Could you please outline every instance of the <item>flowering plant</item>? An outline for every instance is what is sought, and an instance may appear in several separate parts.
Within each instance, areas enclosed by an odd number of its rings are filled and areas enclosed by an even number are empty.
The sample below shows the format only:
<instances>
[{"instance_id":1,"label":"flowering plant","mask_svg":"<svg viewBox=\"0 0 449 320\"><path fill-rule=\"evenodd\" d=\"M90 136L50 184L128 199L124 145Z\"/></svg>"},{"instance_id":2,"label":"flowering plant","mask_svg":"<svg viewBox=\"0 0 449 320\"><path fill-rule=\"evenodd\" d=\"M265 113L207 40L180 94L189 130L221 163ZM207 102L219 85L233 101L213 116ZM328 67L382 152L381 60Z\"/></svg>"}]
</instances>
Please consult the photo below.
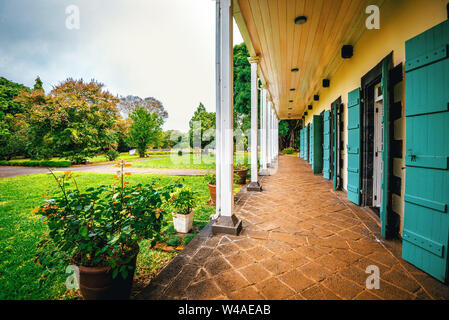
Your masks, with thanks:
<instances>
[{"instance_id":1,"label":"flowering plant","mask_svg":"<svg viewBox=\"0 0 449 320\"><path fill-rule=\"evenodd\" d=\"M146 185L131 185L125 180L125 176L131 173L124 172L124 168L131 165L121 161L115 166L121 168L114 177L119 183L109 186L102 186L81 192L74 176L70 170L59 176L50 170L57 183L58 193L54 198L46 200L43 205L33 211L39 214L48 225L49 231L42 239L40 243L41 249L36 260L43 264L52 260L57 256L66 261L72 260L73 264L89 267L110 267L115 278L119 272L126 279L130 268L129 262L137 255L139 249L138 244L140 240L150 239L152 245L156 244L160 233L167 203L175 189L183 187L179 184L175 184L161 187L156 180ZM47 248L54 248L50 252ZM73 181L74 187L69 183Z\"/></svg>"},{"instance_id":2,"label":"flowering plant","mask_svg":"<svg viewBox=\"0 0 449 320\"><path fill-rule=\"evenodd\" d=\"M183 188L179 188L172 196L172 200L170 201L175 209L175 213L177 214L181 214L186 215L190 214L197 201L196 195L197 194L190 189L190 188L185 187Z\"/></svg>"}]
</instances>

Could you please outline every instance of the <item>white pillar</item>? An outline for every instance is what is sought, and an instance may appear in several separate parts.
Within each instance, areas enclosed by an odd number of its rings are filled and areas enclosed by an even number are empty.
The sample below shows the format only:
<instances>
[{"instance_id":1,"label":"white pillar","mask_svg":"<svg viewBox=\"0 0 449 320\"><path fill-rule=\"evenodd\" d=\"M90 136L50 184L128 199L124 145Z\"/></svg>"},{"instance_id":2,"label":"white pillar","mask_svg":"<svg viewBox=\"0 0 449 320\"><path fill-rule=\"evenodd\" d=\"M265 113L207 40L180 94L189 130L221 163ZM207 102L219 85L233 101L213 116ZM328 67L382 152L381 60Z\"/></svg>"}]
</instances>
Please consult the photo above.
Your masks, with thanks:
<instances>
[{"instance_id":1,"label":"white pillar","mask_svg":"<svg viewBox=\"0 0 449 320\"><path fill-rule=\"evenodd\" d=\"M219 3L219 29L220 71L219 69L220 84L218 91L220 95L220 104L217 108L217 136L219 136L217 148L219 151L219 158L216 163L216 169L220 177L219 185L217 185L217 190L220 194L220 199L219 216L212 227L212 233L225 233L238 234L242 226L241 220L232 213L234 201L233 188L233 41L232 37L233 33L232 29L233 25L231 0L217 0Z\"/></svg>"},{"instance_id":2,"label":"white pillar","mask_svg":"<svg viewBox=\"0 0 449 320\"><path fill-rule=\"evenodd\" d=\"M273 132L272 128L273 122L273 118L272 101L269 101L268 106L268 137L267 142L268 146L267 151L268 167L272 167L272 157L273 145L272 147L273 139Z\"/></svg>"},{"instance_id":3,"label":"white pillar","mask_svg":"<svg viewBox=\"0 0 449 320\"><path fill-rule=\"evenodd\" d=\"M261 163L262 163L261 167L260 175L265 175L268 173L267 166L268 162L267 155L267 139L268 131L267 133L268 115L267 116L268 111L267 94L266 86L262 87L261 96L262 101L261 102Z\"/></svg>"},{"instance_id":4,"label":"white pillar","mask_svg":"<svg viewBox=\"0 0 449 320\"><path fill-rule=\"evenodd\" d=\"M258 181L258 115L258 83L257 74L259 59L258 57L252 57L248 59L251 65L251 135L250 139L251 163L251 181L247 188L248 191L261 191L261 187Z\"/></svg>"}]
</instances>

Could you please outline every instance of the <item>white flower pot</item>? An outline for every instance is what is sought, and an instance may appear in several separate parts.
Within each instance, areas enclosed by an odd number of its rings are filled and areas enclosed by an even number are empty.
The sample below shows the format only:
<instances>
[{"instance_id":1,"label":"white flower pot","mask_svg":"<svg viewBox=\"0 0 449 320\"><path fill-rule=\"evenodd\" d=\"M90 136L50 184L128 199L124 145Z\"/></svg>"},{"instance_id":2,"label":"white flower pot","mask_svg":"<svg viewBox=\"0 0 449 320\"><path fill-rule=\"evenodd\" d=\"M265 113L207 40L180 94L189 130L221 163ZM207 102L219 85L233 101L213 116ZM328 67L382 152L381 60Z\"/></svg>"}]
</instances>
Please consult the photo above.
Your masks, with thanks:
<instances>
[{"instance_id":1,"label":"white flower pot","mask_svg":"<svg viewBox=\"0 0 449 320\"><path fill-rule=\"evenodd\" d=\"M193 219L193 209L188 215L180 214L173 213L173 221L175 230L180 233L190 233L188 232L192 229Z\"/></svg>"}]
</instances>

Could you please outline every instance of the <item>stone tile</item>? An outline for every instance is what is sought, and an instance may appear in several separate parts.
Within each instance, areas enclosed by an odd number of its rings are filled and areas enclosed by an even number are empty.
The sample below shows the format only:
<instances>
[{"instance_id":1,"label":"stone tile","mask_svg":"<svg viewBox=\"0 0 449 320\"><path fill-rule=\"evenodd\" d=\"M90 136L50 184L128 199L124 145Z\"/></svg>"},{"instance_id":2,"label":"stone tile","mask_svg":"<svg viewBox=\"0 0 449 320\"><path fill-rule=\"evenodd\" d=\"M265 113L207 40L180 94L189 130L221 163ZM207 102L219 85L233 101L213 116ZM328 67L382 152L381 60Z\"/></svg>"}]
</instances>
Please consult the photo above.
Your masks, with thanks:
<instances>
[{"instance_id":1,"label":"stone tile","mask_svg":"<svg viewBox=\"0 0 449 320\"><path fill-rule=\"evenodd\" d=\"M266 270L260 263L253 263L239 270L242 275L252 284L260 282L270 277L271 273Z\"/></svg>"},{"instance_id":2,"label":"stone tile","mask_svg":"<svg viewBox=\"0 0 449 320\"><path fill-rule=\"evenodd\" d=\"M293 267L294 266L290 265L277 257L273 257L264 260L260 262L261 265L275 275L278 275L292 269Z\"/></svg>"},{"instance_id":3,"label":"stone tile","mask_svg":"<svg viewBox=\"0 0 449 320\"><path fill-rule=\"evenodd\" d=\"M264 300L264 297L259 293L255 287L256 286L250 286L233 292L229 294L230 299L235 300Z\"/></svg>"},{"instance_id":4,"label":"stone tile","mask_svg":"<svg viewBox=\"0 0 449 320\"><path fill-rule=\"evenodd\" d=\"M363 289L363 288L346 279L341 277L342 276L335 275L323 281L322 284L332 292L344 299L352 299L358 295Z\"/></svg>"},{"instance_id":5,"label":"stone tile","mask_svg":"<svg viewBox=\"0 0 449 320\"><path fill-rule=\"evenodd\" d=\"M394 267L392 270L386 273L381 275L381 279L385 280L392 284L397 286L411 293L414 293L420 289L422 287L416 282L417 281L407 274L405 270Z\"/></svg>"},{"instance_id":6,"label":"stone tile","mask_svg":"<svg viewBox=\"0 0 449 320\"><path fill-rule=\"evenodd\" d=\"M232 268L232 267L223 257L218 255L218 256L211 257L208 261L205 266L205 268L207 271L212 277L228 270Z\"/></svg>"},{"instance_id":7,"label":"stone tile","mask_svg":"<svg viewBox=\"0 0 449 320\"><path fill-rule=\"evenodd\" d=\"M278 255L279 258L284 261L288 264L294 267L299 267L310 262L311 261L294 250L290 250L292 251L285 252Z\"/></svg>"},{"instance_id":8,"label":"stone tile","mask_svg":"<svg viewBox=\"0 0 449 320\"><path fill-rule=\"evenodd\" d=\"M237 269L255 262L255 259L242 250L239 250L239 251L232 255L228 256L225 258L232 266L232 267Z\"/></svg>"},{"instance_id":9,"label":"stone tile","mask_svg":"<svg viewBox=\"0 0 449 320\"><path fill-rule=\"evenodd\" d=\"M228 293L232 292L233 291L238 290L249 285L250 283L238 272L234 270L231 270L220 274L214 278L215 281L218 286L223 292Z\"/></svg>"},{"instance_id":10,"label":"stone tile","mask_svg":"<svg viewBox=\"0 0 449 320\"><path fill-rule=\"evenodd\" d=\"M230 242L225 244L217 246L216 250L218 250L222 255L227 256L235 253L239 251L240 250L239 247L232 242Z\"/></svg>"},{"instance_id":11,"label":"stone tile","mask_svg":"<svg viewBox=\"0 0 449 320\"><path fill-rule=\"evenodd\" d=\"M370 292L373 290L364 290L353 299L356 300L380 300L382 299Z\"/></svg>"},{"instance_id":12,"label":"stone tile","mask_svg":"<svg viewBox=\"0 0 449 320\"><path fill-rule=\"evenodd\" d=\"M248 254L255 259L255 260L260 261L266 258L272 257L273 255L273 253L264 248L260 246L259 246L246 250L247 255Z\"/></svg>"},{"instance_id":13,"label":"stone tile","mask_svg":"<svg viewBox=\"0 0 449 320\"><path fill-rule=\"evenodd\" d=\"M306 276L311 279L317 282L321 281L327 277L331 275L330 274L329 270L318 264L314 262L312 262L300 267L300 271Z\"/></svg>"},{"instance_id":14,"label":"stone tile","mask_svg":"<svg viewBox=\"0 0 449 320\"><path fill-rule=\"evenodd\" d=\"M301 294L305 299L310 300L341 300L341 298L336 295L326 288L320 284L318 283L308 288L301 292Z\"/></svg>"},{"instance_id":15,"label":"stone tile","mask_svg":"<svg viewBox=\"0 0 449 320\"><path fill-rule=\"evenodd\" d=\"M213 280L210 279L192 284L186 289L186 295L188 299L193 300L209 300L222 295L222 293Z\"/></svg>"},{"instance_id":16,"label":"stone tile","mask_svg":"<svg viewBox=\"0 0 449 320\"><path fill-rule=\"evenodd\" d=\"M390 284L383 280L380 280L380 288L375 290L373 288L373 293L374 293L384 299L389 300L413 300L415 296L395 286Z\"/></svg>"},{"instance_id":17,"label":"stone tile","mask_svg":"<svg viewBox=\"0 0 449 320\"><path fill-rule=\"evenodd\" d=\"M279 300L284 299L295 294L295 292L286 285L276 278L273 277L271 278L257 284L256 285L256 289L263 294L266 299L273 300Z\"/></svg>"},{"instance_id":18,"label":"stone tile","mask_svg":"<svg viewBox=\"0 0 449 320\"><path fill-rule=\"evenodd\" d=\"M295 270L290 271L279 276L279 279L298 292L300 292L305 289L309 287L315 283L315 281L308 279L310 278L305 277L303 273L298 269L293 269Z\"/></svg>"}]
</instances>

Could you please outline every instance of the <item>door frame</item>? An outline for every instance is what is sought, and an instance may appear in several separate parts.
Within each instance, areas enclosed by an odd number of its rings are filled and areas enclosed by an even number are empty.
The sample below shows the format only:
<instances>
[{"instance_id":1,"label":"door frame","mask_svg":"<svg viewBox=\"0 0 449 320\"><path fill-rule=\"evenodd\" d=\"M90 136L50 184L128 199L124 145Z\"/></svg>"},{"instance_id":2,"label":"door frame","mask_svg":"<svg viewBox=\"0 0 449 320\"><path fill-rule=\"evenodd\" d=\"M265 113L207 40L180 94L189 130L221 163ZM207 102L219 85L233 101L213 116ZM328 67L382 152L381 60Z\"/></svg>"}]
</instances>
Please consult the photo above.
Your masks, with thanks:
<instances>
[{"instance_id":1,"label":"door frame","mask_svg":"<svg viewBox=\"0 0 449 320\"><path fill-rule=\"evenodd\" d=\"M343 144L342 134L343 122L343 113L342 115L343 108L341 96L331 103L330 118L331 126L330 135L330 156L331 154L330 169L331 178L335 190L342 190L342 173L343 169L341 152Z\"/></svg>"},{"instance_id":2,"label":"door frame","mask_svg":"<svg viewBox=\"0 0 449 320\"><path fill-rule=\"evenodd\" d=\"M393 68L393 51L361 78L361 169L361 197L360 202L361 206L365 206L369 205L369 196L373 195L367 192L370 182L372 187L372 169L371 172L368 165L372 158L369 151L369 144L370 138L368 133L369 127L369 117L368 96L370 87L382 81L383 69L383 62L387 62L389 73ZM386 238L390 238L395 236L394 232L390 230L391 220L394 219L391 209L392 205L392 197L390 188L388 187L387 197L383 197L382 202L386 200L386 215L384 218L384 226L381 231ZM391 178L392 176L393 161L392 154L388 151L387 158L387 163L383 163L382 181L388 180L388 186L392 184ZM394 101L394 91L389 85L387 92L383 92L383 99L388 99L389 105ZM389 150L390 139L387 139L387 145L384 145L384 150ZM384 123L384 127L390 128L390 123Z\"/></svg>"}]
</instances>

